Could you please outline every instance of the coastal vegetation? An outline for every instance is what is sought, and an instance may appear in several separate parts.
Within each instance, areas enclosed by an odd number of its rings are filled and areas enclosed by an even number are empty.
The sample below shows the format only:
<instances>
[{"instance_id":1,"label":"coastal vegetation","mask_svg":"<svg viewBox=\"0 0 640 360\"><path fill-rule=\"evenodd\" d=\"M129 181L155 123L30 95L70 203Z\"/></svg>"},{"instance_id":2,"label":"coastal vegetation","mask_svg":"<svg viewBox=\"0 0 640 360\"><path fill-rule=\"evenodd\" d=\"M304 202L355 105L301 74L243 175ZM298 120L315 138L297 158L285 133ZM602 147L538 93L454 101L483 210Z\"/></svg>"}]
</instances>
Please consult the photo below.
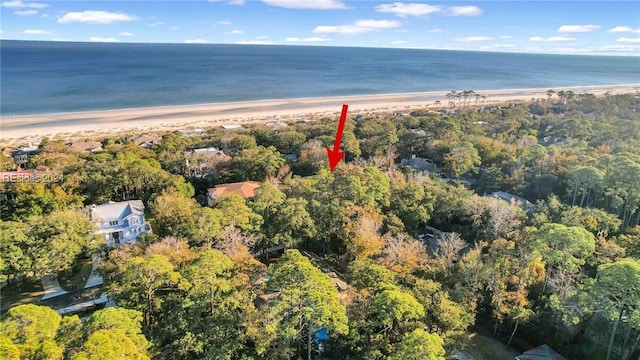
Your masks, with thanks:
<instances>
[{"instance_id":1,"label":"coastal vegetation","mask_svg":"<svg viewBox=\"0 0 640 360\"><path fill-rule=\"evenodd\" d=\"M67 276L94 253L105 257L100 269L106 283L100 290L119 306L98 310L81 320L78 316L59 315L47 305L3 303L0 330L0 358L95 359L123 358L194 359L446 359L456 348L472 352L470 333L482 333L521 351L545 343L570 359L637 359L640 347L640 97L632 94L598 96L559 91L527 103L479 107L480 95L468 90L448 95L450 107L462 107L457 112L420 110L405 114L366 114L348 119L343 136L344 161L331 173L326 164L326 147L334 145L335 119L324 118L273 129L259 124L229 131L217 128L192 135L163 133L161 141L146 149L128 140L135 134L101 138L102 151L77 151L58 140L45 138L24 168L44 168L64 175L59 182L1 182L0 235L3 295L37 283L43 275ZM92 204L141 199L154 232L140 235L135 244L107 249L95 235L85 209ZM261 181L250 201L238 195L218 198L209 206L207 190L221 183ZM184 155L190 149L216 147L229 156L198 163L197 177ZM18 169L12 158L1 155L2 172Z\"/></svg>"}]
</instances>

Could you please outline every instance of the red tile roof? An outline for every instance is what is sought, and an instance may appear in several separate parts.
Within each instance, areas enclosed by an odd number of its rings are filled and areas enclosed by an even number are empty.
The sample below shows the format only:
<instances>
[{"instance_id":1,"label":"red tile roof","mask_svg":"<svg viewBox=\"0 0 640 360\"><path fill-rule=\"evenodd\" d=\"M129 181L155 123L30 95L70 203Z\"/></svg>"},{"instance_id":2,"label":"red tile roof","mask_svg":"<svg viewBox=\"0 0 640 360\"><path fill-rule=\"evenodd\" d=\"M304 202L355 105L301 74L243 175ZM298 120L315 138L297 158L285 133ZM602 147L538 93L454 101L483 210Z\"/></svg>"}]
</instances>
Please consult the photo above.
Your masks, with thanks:
<instances>
[{"instance_id":1,"label":"red tile roof","mask_svg":"<svg viewBox=\"0 0 640 360\"><path fill-rule=\"evenodd\" d=\"M256 181L245 181L247 182L242 182L223 184L219 184L212 188L208 189L208 192L211 198L215 198L223 196L236 195L240 195L246 199L250 199L255 197L255 189L262 185L261 183Z\"/></svg>"}]
</instances>

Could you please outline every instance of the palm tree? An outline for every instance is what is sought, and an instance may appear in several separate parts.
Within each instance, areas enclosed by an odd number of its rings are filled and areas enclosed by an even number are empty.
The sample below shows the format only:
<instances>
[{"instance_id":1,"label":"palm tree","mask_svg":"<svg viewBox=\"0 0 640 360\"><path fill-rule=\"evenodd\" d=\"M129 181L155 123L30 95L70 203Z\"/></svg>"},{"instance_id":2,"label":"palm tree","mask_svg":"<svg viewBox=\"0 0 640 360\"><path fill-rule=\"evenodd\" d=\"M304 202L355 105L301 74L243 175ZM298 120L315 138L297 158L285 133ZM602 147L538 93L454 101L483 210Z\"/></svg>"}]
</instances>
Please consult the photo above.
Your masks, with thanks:
<instances>
[{"instance_id":1,"label":"palm tree","mask_svg":"<svg viewBox=\"0 0 640 360\"><path fill-rule=\"evenodd\" d=\"M572 101L576 98L576 94L573 91L569 90L570 91L566 91L565 94L566 102L568 102Z\"/></svg>"},{"instance_id":2,"label":"palm tree","mask_svg":"<svg viewBox=\"0 0 640 360\"><path fill-rule=\"evenodd\" d=\"M557 94L562 104L566 104L566 95L565 91L562 90L557 93Z\"/></svg>"},{"instance_id":3,"label":"palm tree","mask_svg":"<svg viewBox=\"0 0 640 360\"><path fill-rule=\"evenodd\" d=\"M467 100L469 95L469 90L464 90L462 93L462 102L463 108L466 107Z\"/></svg>"},{"instance_id":4,"label":"palm tree","mask_svg":"<svg viewBox=\"0 0 640 360\"><path fill-rule=\"evenodd\" d=\"M553 95L554 93L555 95L555 91L553 89L549 89L549 91L548 89L546 93L547 95L547 107L551 106L550 105L550 100Z\"/></svg>"},{"instance_id":5,"label":"palm tree","mask_svg":"<svg viewBox=\"0 0 640 360\"><path fill-rule=\"evenodd\" d=\"M474 90L468 90L467 93L467 107L470 106L471 98L476 94Z\"/></svg>"},{"instance_id":6,"label":"palm tree","mask_svg":"<svg viewBox=\"0 0 640 360\"><path fill-rule=\"evenodd\" d=\"M453 98L455 97L457 93L456 90L452 90L452 91L446 94L446 96L449 100L449 108L453 108L454 104Z\"/></svg>"}]
</instances>

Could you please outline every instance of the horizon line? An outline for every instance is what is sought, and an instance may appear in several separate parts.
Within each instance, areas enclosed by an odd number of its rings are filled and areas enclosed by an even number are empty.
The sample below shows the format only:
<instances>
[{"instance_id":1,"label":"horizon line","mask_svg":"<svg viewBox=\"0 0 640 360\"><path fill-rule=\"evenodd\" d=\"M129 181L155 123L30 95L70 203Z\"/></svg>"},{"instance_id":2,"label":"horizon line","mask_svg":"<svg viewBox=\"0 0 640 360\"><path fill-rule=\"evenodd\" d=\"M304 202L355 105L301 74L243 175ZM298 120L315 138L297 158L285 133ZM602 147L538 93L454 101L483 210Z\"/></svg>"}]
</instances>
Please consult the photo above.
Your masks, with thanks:
<instances>
[{"instance_id":1,"label":"horizon line","mask_svg":"<svg viewBox=\"0 0 640 360\"><path fill-rule=\"evenodd\" d=\"M504 54L550 55L592 56L640 57L640 51L634 52L536 52L516 51L494 50L464 49L413 47L408 46L402 47L391 47L358 45L340 45L318 44L280 44L276 43L254 44L222 43L211 43L207 42L201 43L171 42L147 42L125 41L106 41L102 42L98 41L68 40L38 40L10 39L0 38L0 42L6 41L25 42L52 43L102 44L119 45L127 44L137 45L186 45L201 46L212 45L216 46L221 45L246 46L262 46L266 47L271 46L306 47L323 47L346 48L390 49L409 50L429 50L442 51L465 52L493 53Z\"/></svg>"}]
</instances>

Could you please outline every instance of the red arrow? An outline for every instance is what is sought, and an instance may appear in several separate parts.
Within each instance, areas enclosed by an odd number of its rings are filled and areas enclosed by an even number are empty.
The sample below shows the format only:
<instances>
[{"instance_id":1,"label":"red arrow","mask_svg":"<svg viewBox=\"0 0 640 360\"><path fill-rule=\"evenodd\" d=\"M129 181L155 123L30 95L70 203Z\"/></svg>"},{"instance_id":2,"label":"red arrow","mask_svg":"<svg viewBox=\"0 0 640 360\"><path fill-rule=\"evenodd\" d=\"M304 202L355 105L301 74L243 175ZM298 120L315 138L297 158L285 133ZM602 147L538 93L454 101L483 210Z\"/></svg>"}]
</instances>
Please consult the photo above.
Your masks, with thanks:
<instances>
[{"instance_id":1,"label":"red arrow","mask_svg":"<svg viewBox=\"0 0 640 360\"><path fill-rule=\"evenodd\" d=\"M333 150L327 147L327 153L331 172L333 172L335 168L340 161L344 155L344 151L340 151L340 146L346 118L348 106L347 104L343 104L340 119L336 133L336 137Z\"/></svg>"}]
</instances>

